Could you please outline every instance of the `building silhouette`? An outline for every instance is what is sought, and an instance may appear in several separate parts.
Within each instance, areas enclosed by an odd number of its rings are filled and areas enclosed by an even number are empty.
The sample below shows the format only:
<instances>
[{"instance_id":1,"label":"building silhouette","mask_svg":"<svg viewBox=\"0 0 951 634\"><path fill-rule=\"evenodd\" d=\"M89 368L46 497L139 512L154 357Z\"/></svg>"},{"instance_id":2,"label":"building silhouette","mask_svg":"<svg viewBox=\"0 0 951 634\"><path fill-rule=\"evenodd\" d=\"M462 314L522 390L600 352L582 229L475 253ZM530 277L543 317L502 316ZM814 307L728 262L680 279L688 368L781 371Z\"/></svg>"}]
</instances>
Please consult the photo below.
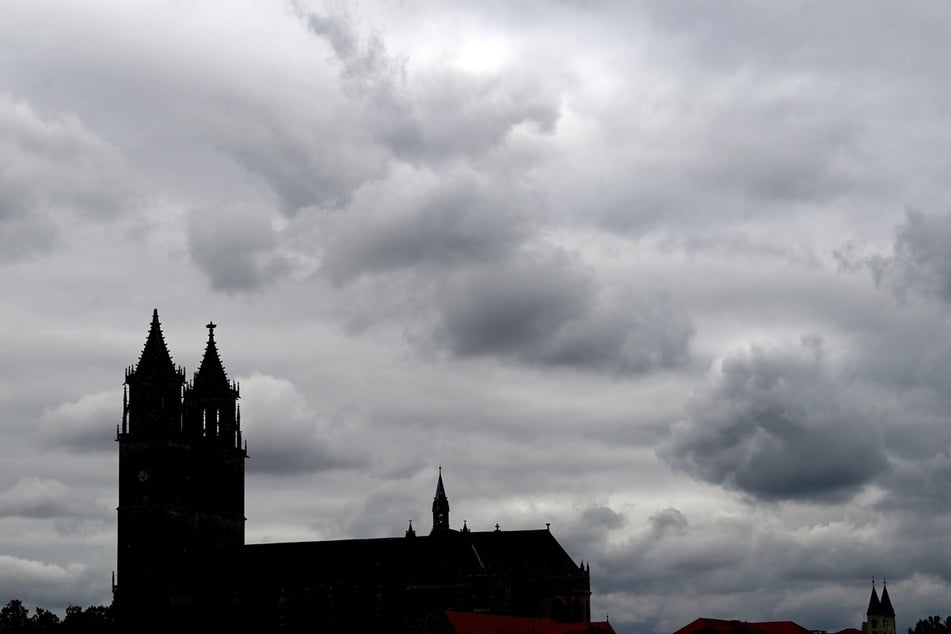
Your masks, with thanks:
<instances>
[{"instance_id":1,"label":"building silhouette","mask_svg":"<svg viewBox=\"0 0 951 634\"><path fill-rule=\"evenodd\" d=\"M451 632L445 610L550 619L562 622L590 623L590 567L574 563L549 530L489 531L450 528L450 509L440 467L432 508L432 531L419 536L411 524L401 537L245 545L244 472L247 449L241 430L238 384L227 379L214 336L215 323L208 323L208 338L203 358L191 381L186 381L184 369L175 366L164 339L156 309L139 362L126 369L123 415L116 434L119 445L119 488L117 574L114 586L114 606L122 628L148 632L183 626L238 626L260 632L284 631Z\"/></svg>"},{"instance_id":2,"label":"building silhouette","mask_svg":"<svg viewBox=\"0 0 951 634\"><path fill-rule=\"evenodd\" d=\"M896 634L896 626L895 613L887 589L887 584L883 580L883 588L881 598L878 596L873 579L871 593L867 610L867 619L862 625L862 634Z\"/></svg>"}]
</instances>

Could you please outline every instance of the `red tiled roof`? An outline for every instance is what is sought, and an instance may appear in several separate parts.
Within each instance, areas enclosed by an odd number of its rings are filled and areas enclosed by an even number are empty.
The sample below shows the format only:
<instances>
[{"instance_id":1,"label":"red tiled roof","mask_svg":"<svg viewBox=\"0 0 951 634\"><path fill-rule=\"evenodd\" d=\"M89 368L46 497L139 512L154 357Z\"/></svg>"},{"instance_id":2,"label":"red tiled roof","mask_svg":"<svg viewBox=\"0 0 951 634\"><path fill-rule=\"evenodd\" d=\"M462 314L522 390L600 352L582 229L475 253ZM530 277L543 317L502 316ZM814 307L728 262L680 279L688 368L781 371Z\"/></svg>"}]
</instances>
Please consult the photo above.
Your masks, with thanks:
<instances>
[{"instance_id":1,"label":"red tiled roof","mask_svg":"<svg viewBox=\"0 0 951 634\"><path fill-rule=\"evenodd\" d=\"M700 618L678 630L673 634L812 634L809 630L791 621L755 622L704 618Z\"/></svg>"},{"instance_id":2,"label":"red tiled roof","mask_svg":"<svg viewBox=\"0 0 951 634\"><path fill-rule=\"evenodd\" d=\"M478 613L459 612L448 610L446 616L456 634L594 634L598 633L616 634L609 622L574 623L561 623L546 619L519 617Z\"/></svg>"}]
</instances>

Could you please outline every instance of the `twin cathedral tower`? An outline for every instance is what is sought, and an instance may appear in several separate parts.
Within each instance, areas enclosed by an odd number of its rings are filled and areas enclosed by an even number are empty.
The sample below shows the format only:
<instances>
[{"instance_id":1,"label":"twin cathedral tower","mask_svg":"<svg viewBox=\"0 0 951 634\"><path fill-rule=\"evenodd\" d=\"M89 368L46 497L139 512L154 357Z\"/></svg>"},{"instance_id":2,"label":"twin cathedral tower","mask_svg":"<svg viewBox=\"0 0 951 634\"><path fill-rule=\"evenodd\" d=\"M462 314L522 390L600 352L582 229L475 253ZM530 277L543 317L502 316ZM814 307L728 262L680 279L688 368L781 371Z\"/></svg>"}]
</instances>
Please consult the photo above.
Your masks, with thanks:
<instances>
[{"instance_id":1,"label":"twin cathedral tower","mask_svg":"<svg viewBox=\"0 0 951 634\"><path fill-rule=\"evenodd\" d=\"M119 444L119 480L117 582L113 595L121 612L153 611L190 601L190 582L181 575L199 558L244 545L244 472L247 453L241 435L238 385L228 380L214 340L214 323L208 323L208 340L201 363L191 382L186 382L184 370L173 365L155 309L145 346L137 365L126 369L123 417L117 436Z\"/></svg>"},{"instance_id":2,"label":"twin cathedral tower","mask_svg":"<svg viewBox=\"0 0 951 634\"><path fill-rule=\"evenodd\" d=\"M114 602L121 623L142 632L180 626L241 624L261 631L307 629L362 624L364 631L413 631L448 608L589 622L589 570L574 563L548 530L476 532L450 529L448 502L440 470L433 505L433 531L418 538L411 526L404 537L276 544L245 545L244 475L248 449L242 437L238 383L228 380L216 345L213 322L208 324L208 338L202 360L191 381L186 381L184 370L173 363L155 309L139 363L126 369L123 415L117 434L119 457L118 550Z\"/></svg>"}]
</instances>

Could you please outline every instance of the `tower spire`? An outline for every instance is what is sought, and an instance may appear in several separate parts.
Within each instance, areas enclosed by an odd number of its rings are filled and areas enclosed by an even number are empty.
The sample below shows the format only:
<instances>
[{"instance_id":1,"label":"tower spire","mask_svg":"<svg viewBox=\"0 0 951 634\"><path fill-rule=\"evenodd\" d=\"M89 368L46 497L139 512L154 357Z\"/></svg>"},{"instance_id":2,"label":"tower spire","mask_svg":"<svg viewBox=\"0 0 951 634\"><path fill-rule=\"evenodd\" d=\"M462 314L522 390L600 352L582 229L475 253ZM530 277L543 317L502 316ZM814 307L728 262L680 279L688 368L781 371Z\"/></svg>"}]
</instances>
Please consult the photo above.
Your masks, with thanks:
<instances>
[{"instance_id":1,"label":"tower spire","mask_svg":"<svg viewBox=\"0 0 951 634\"><path fill-rule=\"evenodd\" d=\"M895 617L895 612L888 594L886 582L883 577L883 590L881 595L880 608L880 613L886 617Z\"/></svg>"},{"instance_id":2,"label":"tower spire","mask_svg":"<svg viewBox=\"0 0 951 634\"><path fill-rule=\"evenodd\" d=\"M873 577L872 584L872 588L868 606L867 611L867 615L878 615L880 612L881 606L878 594L875 587L875 582Z\"/></svg>"},{"instance_id":3,"label":"tower spire","mask_svg":"<svg viewBox=\"0 0 951 634\"><path fill-rule=\"evenodd\" d=\"M883 578L883 587L880 600L875 587L875 581L873 577L872 590L867 611L867 620L863 625L862 630L863 634L896 634L895 612L889 596L886 583Z\"/></svg>"},{"instance_id":4,"label":"tower spire","mask_svg":"<svg viewBox=\"0 0 951 634\"><path fill-rule=\"evenodd\" d=\"M168 438L176 436L181 428L181 388L184 381L184 371L174 365L163 335L157 309L154 309L147 338L137 363L127 368L125 374L125 383L128 389L124 394L122 434L143 435Z\"/></svg>"},{"instance_id":5,"label":"tower spire","mask_svg":"<svg viewBox=\"0 0 951 634\"><path fill-rule=\"evenodd\" d=\"M441 465L439 465L438 477L435 494L432 506L433 518L433 524L432 533L442 530L449 530L449 514L450 508L441 473Z\"/></svg>"},{"instance_id":6,"label":"tower spire","mask_svg":"<svg viewBox=\"0 0 951 634\"><path fill-rule=\"evenodd\" d=\"M153 314L147 339L138 362L133 370L127 371L127 379L133 376L137 379L143 380L172 378L179 374L173 363L162 332L157 309L153 309Z\"/></svg>"},{"instance_id":7,"label":"tower spire","mask_svg":"<svg viewBox=\"0 0 951 634\"><path fill-rule=\"evenodd\" d=\"M237 406L239 395L238 384L229 381L220 357L214 335L214 331L217 326L213 321L205 325L208 330L208 337L203 357L191 383L186 386L184 397L185 415L185 434L192 439L202 438L214 439L221 444L240 449L241 443L240 417Z\"/></svg>"},{"instance_id":8,"label":"tower spire","mask_svg":"<svg viewBox=\"0 0 951 634\"><path fill-rule=\"evenodd\" d=\"M193 382L194 388L205 392L226 393L231 387L228 382L227 376L221 361L214 336L214 329L218 326L210 321L206 326L209 332L204 354L198 370L195 374Z\"/></svg>"}]
</instances>

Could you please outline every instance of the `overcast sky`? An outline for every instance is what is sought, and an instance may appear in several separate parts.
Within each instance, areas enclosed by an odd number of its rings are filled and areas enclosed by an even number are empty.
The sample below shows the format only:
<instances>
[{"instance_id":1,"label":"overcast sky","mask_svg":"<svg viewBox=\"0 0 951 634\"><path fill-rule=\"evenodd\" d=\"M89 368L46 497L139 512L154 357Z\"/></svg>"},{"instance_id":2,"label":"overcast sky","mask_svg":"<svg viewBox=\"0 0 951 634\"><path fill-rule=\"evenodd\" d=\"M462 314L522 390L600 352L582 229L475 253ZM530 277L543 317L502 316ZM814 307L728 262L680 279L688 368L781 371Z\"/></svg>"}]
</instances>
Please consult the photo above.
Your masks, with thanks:
<instances>
[{"instance_id":1,"label":"overcast sky","mask_svg":"<svg viewBox=\"0 0 951 634\"><path fill-rule=\"evenodd\" d=\"M753 620L792 619L809 628L860 627L873 578L887 577L901 632L926 615L951 613L951 104L951 8L945 1L573 1L389 2L5 0L0 27L0 598L49 608L109 602L116 539L117 445L125 367L137 361L156 307L175 363L195 372L212 319L225 368L241 385L242 420L249 449L246 498L248 542L402 535L408 520L427 532L438 465L442 465L454 527L550 528L573 558L591 563L593 618L609 616L618 631L666 634L701 616Z\"/></svg>"}]
</instances>

